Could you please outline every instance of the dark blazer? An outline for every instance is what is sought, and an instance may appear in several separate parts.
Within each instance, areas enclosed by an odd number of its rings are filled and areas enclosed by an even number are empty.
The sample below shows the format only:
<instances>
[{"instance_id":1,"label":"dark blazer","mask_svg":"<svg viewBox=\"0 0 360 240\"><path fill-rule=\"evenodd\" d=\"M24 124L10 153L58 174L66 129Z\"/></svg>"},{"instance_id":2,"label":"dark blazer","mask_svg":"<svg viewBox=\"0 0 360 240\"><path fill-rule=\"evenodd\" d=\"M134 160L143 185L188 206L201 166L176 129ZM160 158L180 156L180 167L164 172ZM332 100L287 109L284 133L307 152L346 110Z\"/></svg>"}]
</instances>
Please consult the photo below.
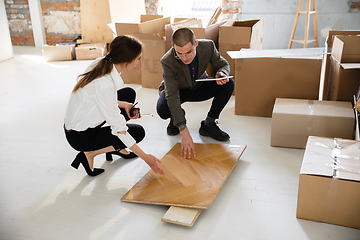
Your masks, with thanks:
<instances>
[{"instance_id":1,"label":"dark blazer","mask_svg":"<svg viewBox=\"0 0 360 240\"><path fill-rule=\"evenodd\" d=\"M162 58L160 61L162 66L163 74L163 81L158 89L161 91L165 91L165 95L173 120L173 124L176 125L181 122L186 122L185 116L180 104L180 97L179 90L183 89L196 90L204 82L192 82L190 72L188 65L184 64L182 61L175 58L175 51L172 47ZM199 39L197 49L196 47L196 52L199 62L197 79L202 78L207 78L208 76L206 69L210 63L216 72L222 72L226 75L229 75L230 71L230 66L227 61L223 58L217 50L212 40L203 39Z\"/></svg>"}]
</instances>

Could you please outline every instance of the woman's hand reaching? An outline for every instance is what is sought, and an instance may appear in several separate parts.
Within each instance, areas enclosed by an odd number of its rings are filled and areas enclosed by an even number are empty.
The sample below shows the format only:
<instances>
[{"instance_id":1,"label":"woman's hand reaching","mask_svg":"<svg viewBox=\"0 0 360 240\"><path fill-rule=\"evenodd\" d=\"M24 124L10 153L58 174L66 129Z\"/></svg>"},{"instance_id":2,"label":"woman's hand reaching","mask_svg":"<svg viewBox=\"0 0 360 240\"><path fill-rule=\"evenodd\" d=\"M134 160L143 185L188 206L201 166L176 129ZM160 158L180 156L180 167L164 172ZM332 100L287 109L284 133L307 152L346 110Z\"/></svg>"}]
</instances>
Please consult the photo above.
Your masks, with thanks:
<instances>
[{"instance_id":1,"label":"woman's hand reaching","mask_svg":"<svg viewBox=\"0 0 360 240\"><path fill-rule=\"evenodd\" d=\"M146 154L137 144L134 144L134 145L130 147L130 150L134 152L138 156L146 162L154 172L163 175L165 175L165 173L161 167L160 168L159 163L161 163L161 160L150 154Z\"/></svg>"},{"instance_id":2,"label":"woman's hand reaching","mask_svg":"<svg viewBox=\"0 0 360 240\"><path fill-rule=\"evenodd\" d=\"M146 155L143 159L150 167L154 172L163 175L165 175L165 173L161 167L160 168L159 163L161 163L161 160L160 160L154 156L150 154L146 154Z\"/></svg>"}]
</instances>

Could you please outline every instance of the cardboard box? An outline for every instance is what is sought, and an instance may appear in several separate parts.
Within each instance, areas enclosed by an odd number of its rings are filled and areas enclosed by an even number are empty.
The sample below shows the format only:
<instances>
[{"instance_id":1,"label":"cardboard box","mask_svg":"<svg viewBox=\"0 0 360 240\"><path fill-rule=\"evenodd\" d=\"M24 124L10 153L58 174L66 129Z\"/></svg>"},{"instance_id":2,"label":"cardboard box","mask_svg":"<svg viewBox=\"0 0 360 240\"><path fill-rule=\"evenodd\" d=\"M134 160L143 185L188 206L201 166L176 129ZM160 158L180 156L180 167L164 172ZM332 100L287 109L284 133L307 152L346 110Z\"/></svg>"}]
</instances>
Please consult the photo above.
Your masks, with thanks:
<instances>
[{"instance_id":1,"label":"cardboard box","mask_svg":"<svg viewBox=\"0 0 360 240\"><path fill-rule=\"evenodd\" d=\"M360 85L360 35L354 35L352 36L335 36L331 53L330 62L330 69L329 82L330 88L329 95L329 99L335 101L346 101L353 102L353 95L355 95Z\"/></svg>"},{"instance_id":2,"label":"cardboard box","mask_svg":"<svg viewBox=\"0 0 360 240\"><path fill-rule=\"evenodd\" d=\"M199 19L194 18L190 18L184 20L178 19L182 21L175 22L172 24L170 24L165 27L166 31L166 53L172 46L172 36L173 32L179 28L183 27L187 27L191 29L194 32L196 39L210 39L214 42L216 46L218 45L219 31L219 27L225 23L227 22L225 21L221 21L206 27L202 27L202 21Z\"/></svg>"},{"instance_id":3,"label":"cardboard box","mask_svg":"<svg viewBox=\"0 0 360 240\"><path fill-rule=\"evenodd\" d=\"M133 35L133 33L137 33L158 34L164 37L165 33L165 25L170 23L170 17L165 18L161 18L161 15L154 15L154 19L147 21L144 20L152 19L147 17L142 17L142 20L146 21L138 23L134 22L129 19L126 19L122 21L115 22L108 24L109 27L113 32L115 36L124 35Z\"/></svg>"},{"instance_id":4,"label":"cardboard box","mask_svg":"<svg viewBox=\"0 0 360 240\"><path fill-rule=\"evenodd\" d=\"M140 23L141 23L157 19L163 18L163 15L141 15L140 18Z\"/></svg>"},{"instance_id":5,"label":"cardboard box","mask_svg":"<svg viewBox=\"0 0 360 240\"><path fill-rule=\"evenodd\" d=\"M321 73L321 78L319 94L319 100L330 100L329 97L330 86L329 85L330 65L330 58L333 44L333 40L336 35L356 35L360 34L360 30L358 31L353 31L347 30L343 31L339 31L333 30L335 31L329 31L328 37L326 38L325 45L325 52L328 53L324 55L322 68Z\"/></svg>"},{"instance_id":6,"label":"cardboard box","mask_svg":"<svg viewBox=\"0 0 360 240\"><path fill-rule=\"evenodd\" d=\"M45 61L58 61L73 60L74 58L74 48L75 44L71 45L67 45L55 46L44 45L42 48L43 56Z\"/></svg>"},{"instance_id":7,"label":"cardboard box","mask_svg":"<svg viewBox=\"0 0 360 240\"><path fill-rule=\"evenodd\" d=\"M124 83L131 84L141 84L141 67L142 65L141 60L139 63L134 69L128 70L127 69L121 72L121 78L123 79Z\"/></svg>"},{"instance_id":8,"label":"cardboard box","mask_svg":"<svg viewBox=\"0 0 360 240\"><path fill-rule=\"evenodd\" d=\"M125 21L112 23L107 25L113 30L115 35L132 35L138 38L144 45L143 57L141 62L141 66L138 65L138 67L123 74L122 77L125 83L141 83L143 87L152 88L157 89L162 80L162 69L160 63L160 59L165 53L165 25L170 23L170 17L165 18L161 18L161 15L151 16L151 18L156 18L148 21L145 21L150 18L142 17L145 22L137 23ZM139 75L139 69L141 70Z\"/></svg>"},{"instance_id":9,"label":"cardboard box","mask_svg":"<svg viewBox=\"0 0 360 240\"><path fill-rule=\"evenodd\" d=\"M354 134L355 118L351 102L324 101L308 100L293 99L277 98L274 107L272 115L271 140L271 146L298 148L305 148L309 136L314 136L340 138L353 139Z\"/></svg>"},{"instance_id":10,"label":"cardboard box","mask_svg":"<svg viewBox=\"0 0 360 240\"><path fill-rule=\"evenodd\" d=\"M360 229L360 162L359 158L360 154L360 142L352 140L340 140L328 138L322 138L310 136L307 143L302 165L299 178L299 183L297 209L296 217L298 218L356 228Z\"/></svg>"},{"instance_id":11,"label":"cardboard box","mask_svg":"<svg viewBox=\"0 0 360 240\"><path fill-rule=\"evenodd\" d=\"M266 117L271 117L276 98L285 98L302 99L317 100L319 91L320 73L323 52L324 50L320 48L309 48L307 49L260 50L244 49L237 51L229 51L228 53L231 58L235 59L235 114L240 115Z\"/></svg>"},{"instance_id":12,"label":"cardboard box","mask_svg":"<svg viewBox=\"0 0 360 240\"><path fill-rule=\"evenodd\" d=\"M245 21L241 21L234 19L220 26L219 35L219 51L222 56L229 62L231 68L230 75L236 77L235 68L235 61L227 53L227 51L238 51L244 48L258 49L262 49L263 33L264 19L249 20Z\"/></svg>"},{"instance_id":13,"label":"cardboard box","mask_svg":"<svg viewBox=\"0 0 360 240\"><path fill-rule=\"evenodd\" d=\"M76 46L75 47L75 55L77 60L89 60L94 59L105 56L107 53L107 43L92 43L90 44L80 44Z\"/></svg>"},{"instance_id":14,"label":"cardboard box","mask_svg":"<svg viewBox=\"0 0 360 240\"><path fill-rule=\"evenodd\" d=\"M144 47L141 68L141 81L142 87L147 88L152 88L157 89L162 81L163 80L162 75L162 69L161 65L160 60L165 53L165 43L164 38L158 35L150 34L134 34L135 37L140 38L143 43L144 43Z\"/></svg>"}]
</instances>

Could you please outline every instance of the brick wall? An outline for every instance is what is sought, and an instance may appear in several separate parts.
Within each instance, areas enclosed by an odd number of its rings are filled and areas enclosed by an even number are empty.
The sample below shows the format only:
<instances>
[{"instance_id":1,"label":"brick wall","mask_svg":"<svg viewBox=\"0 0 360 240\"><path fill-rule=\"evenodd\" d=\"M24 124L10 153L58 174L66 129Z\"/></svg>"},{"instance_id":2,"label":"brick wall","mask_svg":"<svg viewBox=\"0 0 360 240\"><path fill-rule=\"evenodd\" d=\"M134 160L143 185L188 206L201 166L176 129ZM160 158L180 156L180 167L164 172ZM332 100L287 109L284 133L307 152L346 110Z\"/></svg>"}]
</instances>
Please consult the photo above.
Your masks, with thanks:
<instances>
[{"instance_id":1,"label":"brick wall","mask_svg":"<svg viewBox=\"0 0 360 240\"><path fill-rule=\"evenodd\" d=\"M31 22L29 9L28 0L4 0L7 16L9 24L10 33L13 46L14 45L23 45L34 46L34 40Z\"/></svg>"},{"instance_id":2,"label":"brick wall","mask_svg":"<svg viewBox=\"0 0 360 240\"><path fill-rule=\"evenodd\" d=\"M81 36L80 0L40 0L46 37L46 43L50 45L56 44L57 42L74 40L79 36ZM32 27L29 8L28 0L4 0L9 26L12 43L14 45L18 45L35 46ZM158 0L145 0L147 14L157 14Z\"/></svg>"},{"instance_id":3,"label":"brick wall","mask_svg":"<svg viewBox=\"0 0 360 240\"><path fill-rule=\"evenodd\" d=\"M81 36L81 30L80 7L80 0L41 0L41 5L43 18L47 44L54 45L58 42L65 41L70 41L75 39L79 36Z\"/></svg>"},{"instance_id":4,"label":"brick wall","mask_svg":"<svg viewBox=\"0 0 360 240\"><path fill-rule=\"evenodd\" d=\"M80 0L41 0L41 5L47 44L52 45L56 44L57 42L74 40L76 38L81 35L80 16ZM18 45L35 46L29 8L28 0L4 0L9 26L12 43L14 45Z\"/></svg>"}]
</instances>

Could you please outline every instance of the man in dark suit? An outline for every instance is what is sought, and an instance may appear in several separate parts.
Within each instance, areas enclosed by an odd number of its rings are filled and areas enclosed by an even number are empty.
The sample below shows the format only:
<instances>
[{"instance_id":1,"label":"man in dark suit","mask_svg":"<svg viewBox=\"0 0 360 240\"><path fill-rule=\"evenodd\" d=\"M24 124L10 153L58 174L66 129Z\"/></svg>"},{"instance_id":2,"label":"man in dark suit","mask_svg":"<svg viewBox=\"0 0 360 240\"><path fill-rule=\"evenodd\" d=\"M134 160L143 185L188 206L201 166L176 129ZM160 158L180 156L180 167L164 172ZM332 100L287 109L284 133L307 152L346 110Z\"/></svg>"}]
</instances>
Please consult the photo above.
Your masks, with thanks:
<instances>
[{"instance_id":1,"label":"man in dark suit","mask_svg":"<svg viewBox=\"0 0 360 240\"><path fill-rule=\"evenodd\" d=\"M193 31L188 28L179 28L172 35L173 47L164 55L160 61L163 69L163 81L159 87L160 95L157 104L157 112L162 119L166 119L170 118L170 122L167 128L167 134L172 136L181 133L181 153L186 159L196 155L194 145L188 129L186 125L185 111L181 108L181 104L185 102L198 102L207 100L213 98L211 107L205 119L201 122L201 126L199 130L200 135L207 136L219 141L228 141L230 137L228 134L220 129L215 121L231 97L234 87L234 82L232 78L210 81L194 81L197 79L206 79L208 76L206 70L209 62L216 71L215 79L228 76L230 71L230 67L228 63L219 53L214 45L213 41L204 39L196 40Z\"/></svg>"}]
</instances>

